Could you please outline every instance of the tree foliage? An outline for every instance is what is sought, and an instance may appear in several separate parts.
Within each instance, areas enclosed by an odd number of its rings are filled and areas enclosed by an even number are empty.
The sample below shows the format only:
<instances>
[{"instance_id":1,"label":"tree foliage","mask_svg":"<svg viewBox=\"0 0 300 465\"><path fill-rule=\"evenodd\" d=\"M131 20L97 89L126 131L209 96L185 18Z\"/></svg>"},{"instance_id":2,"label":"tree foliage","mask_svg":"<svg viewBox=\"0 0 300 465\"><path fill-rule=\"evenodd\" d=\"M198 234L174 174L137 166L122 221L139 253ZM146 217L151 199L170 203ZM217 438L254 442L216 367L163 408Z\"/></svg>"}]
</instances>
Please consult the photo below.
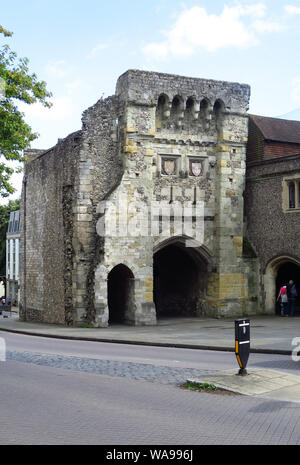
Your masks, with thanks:
<instances>
[{"instance_id":1,"label":"tree foliage","mask_svg":"<svg viewBox=\"0 0 300 465\"><path fill-rule=\"evenodd\" d=\"M0 48L0 197L6 197L15 191L10 182L10 178L14 170L6 164L8 160L23 161L23 150L30 146L31 142L37 138L38 134L33 132L30 126L25 122L24 113L20 112L17 107L18 103L23 102L30 105L39 102L44 106L49 108L51 104L48 99L53 95L46 88L46 83L43 81L39 81L35 73L31 74L28 67L29 61L27 58L18 58L16 53L10 49L9 45L5 44ZM0 36L11 37L12 33L0 26Z\"/></svg>"},{"instance_id":2,"label":"tree foliage","mask_svg":"<svg viewBox=\"0 0 300 465\"><path fill-rule=\"evenodd\" d=\"M6 235L8 228L10 213L20 209L20 200L10 200L7 205L0 205L0 282L1 280L1 276L5 276L6 272Z\"/></svg>"}]
</instances>

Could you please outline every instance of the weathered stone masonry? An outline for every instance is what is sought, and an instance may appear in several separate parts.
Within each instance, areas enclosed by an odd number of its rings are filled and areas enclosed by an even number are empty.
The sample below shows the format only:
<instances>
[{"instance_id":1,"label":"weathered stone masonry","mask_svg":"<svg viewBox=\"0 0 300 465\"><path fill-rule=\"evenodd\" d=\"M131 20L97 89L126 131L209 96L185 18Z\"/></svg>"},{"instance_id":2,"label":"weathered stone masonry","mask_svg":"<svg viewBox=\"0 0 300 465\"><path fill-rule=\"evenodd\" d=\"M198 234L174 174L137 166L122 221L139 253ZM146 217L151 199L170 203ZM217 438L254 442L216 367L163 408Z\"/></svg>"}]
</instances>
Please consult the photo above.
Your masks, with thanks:
<instances>
[{"instance_id":1,"label":"weathered stone masonry","mask_svg":"<svg viewBox=\"0 0 300 465\"><path fill-rule=\"evenodd\" d=\"M243 256L243 199L248 118L247 114L250 92L248 85L129 70L119 78L114 96L101 100L83 113L81 130L58 143L56 147L30 158L26 164L26 207L23 211L22 224L26 213L26 236L23 240L26 244L26 258L22 273L21 310L22 317L74 325L87 320L97 327L105 327L113 318L113 308L121 307L116 292L123 293L122 321L136 325L155 324L159 315L179 314L225 316L256 313L257 305L255 289L256 265ZM100 222L114 222L110 212L103 209L103 200L115 204L120 196L126 197L133 209L127 218L134 223L136 212L151 207L154 201L165 205L204 202L204 234L202 246L186 247L186 241L191 238L182 228L182 233L163 237L159 234L147 235L117 235L100 233ZM248 287L248 278L251 274L252 285ZM159 225L164 220L160 212Z\"/></svg>"},{"instance_id":2,"label":"weathered stone masonry","mask_svg":"<svg viewBox=\"0 0 300 465\"><path fill-rule=\"evenodd\" d=\"M72 274L72 263L70 263L70 249L73 216L69 212L75 202L74 194L69 192L70 186L74 186L74 177L77 167L76 153L79 147L80 133L76 133L69 136L52 149L46 152L30 150L27 154L29 159L26 165L23 187L21 211L20 271L21 295L20 308L21 314L28 319L58 323L63 323L72 320L73 315L70 316L70 304L67 297L72 287L72 280L70 280L70 271ZM26 237L24 237L24 214L26 214ZM26 309L24 309L24 295L26 299ZM26 194L26 208L23 207ZM26 244L26 254L24 248ZM26 316L22 312L26 311Z\"/></svg>"}]
</instances>

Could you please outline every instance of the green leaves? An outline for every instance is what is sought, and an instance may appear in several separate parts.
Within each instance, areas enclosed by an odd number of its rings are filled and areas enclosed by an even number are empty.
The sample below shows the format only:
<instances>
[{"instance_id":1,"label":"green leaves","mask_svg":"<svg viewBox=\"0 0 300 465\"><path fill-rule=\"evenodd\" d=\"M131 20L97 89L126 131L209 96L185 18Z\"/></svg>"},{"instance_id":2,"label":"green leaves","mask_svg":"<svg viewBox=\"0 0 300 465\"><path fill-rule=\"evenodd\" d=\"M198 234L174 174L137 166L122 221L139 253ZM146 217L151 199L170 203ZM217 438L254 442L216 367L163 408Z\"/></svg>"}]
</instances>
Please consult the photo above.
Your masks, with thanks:
<instances>
[{"instance_id":1,"label":"green leaves","mask_svg":"<svg viewBox=\"0 0 300 465\"><path fill-rule=\"evenodd\" d=\"M3 33L5 37L6 36L11 36L12 34L13 33L5 29L1 26L0 27L0 33Z\"/></svg>"},{"instance_id":2,"label":"green leaves","mask_svg":"<svg viewBox=\"0 0 300 465\"><path fill-rule=\"evenodd\" d=\"M5 96L0 95L0 196L4 197L15 191L9 182L10 177L13 172L11 168L7 168L4 160L15 160L21 162L23 161L23 155L22 151L30 145L38 136L25 121L23 113L18 110L18 102L23 102L29 105L39 102L45 107L50 108L51 104L48 99L53 95L47 90L45 81L39 81L35 73L30 73L28 64L29 62L28 58L18 58L16 53L10 49L9 45L5 44L0 49L0 78L4 84ZM0 26L0 32L6 37L10 37L12 33Z\"/></svg>"}]
</instances>

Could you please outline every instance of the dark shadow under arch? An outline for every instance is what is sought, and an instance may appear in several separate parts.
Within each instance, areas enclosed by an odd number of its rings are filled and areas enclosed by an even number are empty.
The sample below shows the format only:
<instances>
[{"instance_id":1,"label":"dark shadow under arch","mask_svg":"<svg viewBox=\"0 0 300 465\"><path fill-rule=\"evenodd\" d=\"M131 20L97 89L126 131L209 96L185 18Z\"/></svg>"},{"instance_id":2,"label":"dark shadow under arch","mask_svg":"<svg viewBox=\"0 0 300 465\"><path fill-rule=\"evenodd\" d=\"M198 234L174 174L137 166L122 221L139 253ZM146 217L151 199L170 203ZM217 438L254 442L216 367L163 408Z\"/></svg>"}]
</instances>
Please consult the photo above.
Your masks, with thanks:
<instances>
[{"instance_id":1,"label":"dark shadow under arch","mask_svg":"<svg viewBox=\"0 0 300 465\"><path fill-rule=\"evenodd\" d=\"M154 299L156 310L157 318L168 317L194 317L198 316L199 306L199 298L205 294L207 283L207 263L194 248L185 247L183 242L178 241L169 244L162 248L159 248L154 255L153 263L154 285Z\"/></svg>"},{"instance_id":2,"label":"dark shadow under arch","mask_svg":"<svg viewBox=\"0 0 300 465\"><path fill-rule=\"evenodd\" d=\"M107 283L108 291L109 324L124 323L128 322L128 315L134 306L134 276L131 270L125 264L119 264L112 269L109 274Z\"/></svg>"},{"instance_id":3,"label":"dark shadow under arch","mask_svg":"<svg viewBox=\"0 0 300 465\"><path fill-rule=\"evenodd\" d=\"M284 263L280 264L277 270L276 283L276 300L278 295L280 287L283 285L288 284L290 280L293 280L296 286L298 296L296 300L295 307L295 313L298 317L300 314L300 266L290 261L285 261ZM280 314L280 303L276 303L276 314Z\"/></svg>"}]
</instances>

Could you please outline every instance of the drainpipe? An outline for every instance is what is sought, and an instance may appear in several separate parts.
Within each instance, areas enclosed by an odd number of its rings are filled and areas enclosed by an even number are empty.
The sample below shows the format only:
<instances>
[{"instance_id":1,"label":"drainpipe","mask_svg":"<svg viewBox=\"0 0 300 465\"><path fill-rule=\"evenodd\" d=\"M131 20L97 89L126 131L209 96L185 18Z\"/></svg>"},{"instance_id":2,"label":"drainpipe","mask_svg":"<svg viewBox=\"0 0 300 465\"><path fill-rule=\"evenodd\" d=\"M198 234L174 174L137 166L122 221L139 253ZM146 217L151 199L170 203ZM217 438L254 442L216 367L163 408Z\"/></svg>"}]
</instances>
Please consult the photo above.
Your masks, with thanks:
<instances>
[{"instance_id":1,"label":"drainpipe","mask_svg":"<svg viewBox=\"0 0 300 465\"><path fill-rule=\"evenodd\" d=\"M23 289L24 295L23 300L23 304L24 320L26 321L27 317L26 296L26 290L27 292L26 285L27 278L26 275L26 196L27 178L28 177L24 176L23 181L23 186L24 186L23 190L24 194L23 213L23 232L24 242L23 261L24 259L23 266L23 274L24 278Z\"/></svg>"}]
</instances>

